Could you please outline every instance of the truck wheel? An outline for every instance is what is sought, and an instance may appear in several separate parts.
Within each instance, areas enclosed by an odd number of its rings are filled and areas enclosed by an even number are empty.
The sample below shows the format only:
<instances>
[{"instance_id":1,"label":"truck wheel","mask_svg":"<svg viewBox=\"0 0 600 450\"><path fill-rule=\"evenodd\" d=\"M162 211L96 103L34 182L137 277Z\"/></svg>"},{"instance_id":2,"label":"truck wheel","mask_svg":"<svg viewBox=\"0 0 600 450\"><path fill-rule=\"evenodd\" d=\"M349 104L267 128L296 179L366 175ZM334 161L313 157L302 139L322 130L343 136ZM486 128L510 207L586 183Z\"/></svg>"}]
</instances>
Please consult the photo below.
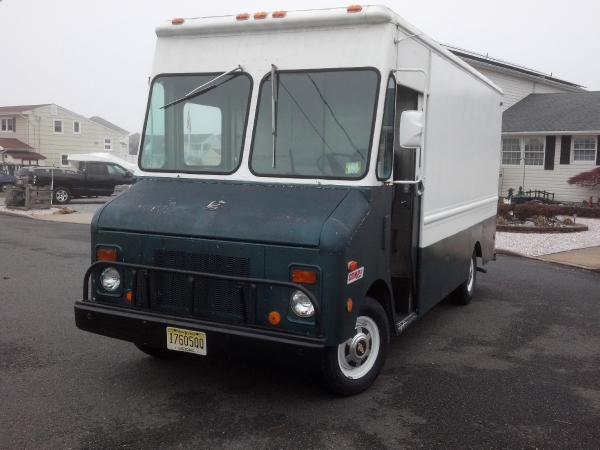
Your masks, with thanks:
<instances>
[{"instance_id":1,"label":"truck wheel","mask_svg":"<svg viewBox=\"0 0 600 450\"><path fill-rule=\"evenodd\" d=\"M475 250L474 249L471 259L469 269L469 273L468 277L456 290L452 292L451 296L453 301L457 304L462 305L466 305L470 303L473 297L476 284L477 263Z\"/></svg>"},{"instance_id":2,"label":"truck wheel","mask_svg":"<svg viewBox=\"0 0 600 450\"><path fill-rule=\"evenodd\" d=\"M348 396L357 394L369 388L381 371L385 362L390 335L388 320L385 312L381 305L367 296L364 307L359 311L353 336L338 346L327 347L325 351L324 371L321 375L325 387L334 394L340 396Z\"/></svg>"},{"instance_id":3,"label":"truck wheel","mask_svg":"<svg viewBox=\"0 0 600 450\"><path fill-rule=\"evenodd\" d=\"M178 356L178 352L166 349L160 349L152 347L143 344L133 343L137 348L143 352L151 356L158 358L172 358Z\"/></svg>"},{"instance_id":4,"label":"truck wheel","mask_svg":"<svg viewBox=\"0 0 600 450\"><path fill-rule=\"evenodd\" d=\"M71 194L68 188L62 187L58 187L54 189L53 196L54 203L59 204L68 204L71 199Z\"/></svg>"}]
</instances>

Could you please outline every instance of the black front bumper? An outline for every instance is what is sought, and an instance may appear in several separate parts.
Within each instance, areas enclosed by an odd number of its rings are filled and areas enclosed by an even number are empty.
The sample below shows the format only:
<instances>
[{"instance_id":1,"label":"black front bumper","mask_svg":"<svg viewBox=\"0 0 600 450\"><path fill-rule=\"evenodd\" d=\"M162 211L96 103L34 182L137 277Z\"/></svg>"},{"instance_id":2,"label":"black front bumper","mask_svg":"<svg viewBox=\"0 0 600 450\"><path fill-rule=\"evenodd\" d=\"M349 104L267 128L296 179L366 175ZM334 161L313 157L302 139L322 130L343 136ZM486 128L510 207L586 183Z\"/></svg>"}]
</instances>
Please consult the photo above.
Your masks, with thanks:
<instances>
[{"instance_id":1,"label":"black front bumper","mask_svg":"<svg viewBox=\"0 0 600 450\"><path fill-rule=\"evenodd\" d=\"M121 307L116 307L87 300L76 302L75 307L76 326L85 331L166 350L166 327L173 327L206 333L207 355L236 357L292 365L316 371L323 370L323 356L325 345L325 338L295 334L255 327L211 322L204 320L155 313L138 309L134 310Z\"/></svg>"}]
</instances>

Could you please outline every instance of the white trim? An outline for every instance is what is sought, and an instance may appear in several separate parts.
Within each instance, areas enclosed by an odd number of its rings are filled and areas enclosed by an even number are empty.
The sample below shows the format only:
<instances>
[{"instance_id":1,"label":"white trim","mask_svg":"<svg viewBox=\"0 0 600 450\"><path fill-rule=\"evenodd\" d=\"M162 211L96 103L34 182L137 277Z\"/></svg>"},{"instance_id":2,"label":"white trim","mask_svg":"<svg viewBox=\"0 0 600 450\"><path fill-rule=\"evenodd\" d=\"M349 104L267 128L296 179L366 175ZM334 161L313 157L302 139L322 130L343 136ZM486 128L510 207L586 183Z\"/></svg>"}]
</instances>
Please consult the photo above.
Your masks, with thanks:
<instances>
[{"instance_id":1,"label":"white trim","mask_svg":"<svg viewBox=\"0 0 600 450\"><path fill-rule=\"evenodd\" d=\"M6 118L2 118L1 121L8 121L10 120L11 122L11 129L9 130L2 130L1 122L0 123L0 132L5 133L14 133L15 131L15 118L13 117L4 117ZM8 129L8 122L6 122L7 126Z\"/></svg>"},{"instance_id":2,"label":"white trim","mask_svg":"<svg viewBox=\"0 0 600 450\"><path fill-rule=\"evenodd\" d=\"M500 154L501 158L500 160L500 164L502 168L516 168L525 166L527 168L543 168L545 164L546 142L546 136L538 134L530 134L526 136L519 136L515 135L507 136L502 135L501 149ZM538 138L542 141L543 145L542 155L542 164L529 164L525 165L525 143L525 139L531 139L533 138ZM507 164L503 163L503 149L504 139L519 139L520 159L519 164Z\"/></svg>"},{"instance_id":3,"label":"white trim","mask_svg":"<svg viewBox=\"0 0 600 450\"><path fill-rule=\"evenodd\" d=\"M69 154L61 153L60 156L60 167L69 167L70 165L70 163L68 161ZM63 157L64 155L67 159L67 163L65 165L63 162Z\"/></svg>"},{"instance_id":4,"label":"white trim","mask_svg":"<svg viewBox=\"0 0 600 450\"><path fill-rule=\"evenodd\" d=\"M595 145L594 156L592 160L574 160L575 152L575 138L571 139L570 160L570 164L577 165L596 165L597 156L598 148L598 141L597 136L590 135L584 136L586 135L581 135L576 138L588 138L593 140ZM591 150L590 148L586 150Z\"/></svg>"},{"instance_id":5,"label":"white trim","mask_svg":"<svg viewBox=\"0 0 600 450\"><path fill-rule=\"evenodd\" d=\"M574 131L564 130L562 131L547 131L509 132L502 132L502 137L512 137L530 135L536 136L559 135L600 135L600 130L594 130Z\"/></svg>"},{"instance_id":6,"label":"white trim","mask_svg":"<svg viewBox=\"0 0 600 450\"><path fill-rule=\"evenodd\" d=\"M73 134L81 134L81 121L75 120L73 120ZM79 131L75 131L75 124L78 124Z\"/></svg>"},{"instance_id":7,"label":"white trim","mask_svg":"<svg viewBox=\"0 0 600 450\"><path fill-rule=\"evenodd\" d=\"M53 134L64 134L64 120L62 119L53 119L53 126L52 124L53 130ZM59 122L60 122L61 126L61 131L59 132L56 131L56 123Z\"/></svg>"},{"instance_id":8,"label":"white trim","mask_svg":"<svg viewBox=\"0 0 600 450\"><path fill-rule=\"evenodd\" d=\"M424 225L428 225L435 222L445 219L449 217L457 215L473 210L477 209L490 204L496 204L498 201L498 196L494 194L494 196L472 202L460 206L456 206L451 209L446 210L438 213L429 215L424 217Z\"/></svg>"}]
</instances>

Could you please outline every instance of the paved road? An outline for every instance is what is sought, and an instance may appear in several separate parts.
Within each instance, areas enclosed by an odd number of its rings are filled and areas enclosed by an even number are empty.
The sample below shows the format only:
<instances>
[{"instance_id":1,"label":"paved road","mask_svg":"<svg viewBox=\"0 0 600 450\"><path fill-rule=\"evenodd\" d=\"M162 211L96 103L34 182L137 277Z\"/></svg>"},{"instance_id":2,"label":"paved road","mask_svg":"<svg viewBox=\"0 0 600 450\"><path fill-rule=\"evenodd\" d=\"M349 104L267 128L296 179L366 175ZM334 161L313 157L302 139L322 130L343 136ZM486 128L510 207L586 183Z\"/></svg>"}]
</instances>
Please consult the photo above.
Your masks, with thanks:
<instances>
[{"instance_id":1,"label":"paved road","mask_svg":"<svg viewBox=\"0 0 600 450\"><path fill-rule=\"evenodd\" d=\"M478 277L479 294L467 308L441 303L392 343L387 364L374 386L362 395L341 400L319 390L302 371L237 361L218 360L186 355L168 362L145 356L130 344L82 332L73 327L73 300L80 296L81 278L88 264L89 242L87 226L43 222L0 215L0 449L176 449L221 448L244 449L322 449L333 448L404 449L432 448L517 449L600 449L600 351L599 274L506 256L489 265L489 273Z\"/></svg>"}]
</instances>

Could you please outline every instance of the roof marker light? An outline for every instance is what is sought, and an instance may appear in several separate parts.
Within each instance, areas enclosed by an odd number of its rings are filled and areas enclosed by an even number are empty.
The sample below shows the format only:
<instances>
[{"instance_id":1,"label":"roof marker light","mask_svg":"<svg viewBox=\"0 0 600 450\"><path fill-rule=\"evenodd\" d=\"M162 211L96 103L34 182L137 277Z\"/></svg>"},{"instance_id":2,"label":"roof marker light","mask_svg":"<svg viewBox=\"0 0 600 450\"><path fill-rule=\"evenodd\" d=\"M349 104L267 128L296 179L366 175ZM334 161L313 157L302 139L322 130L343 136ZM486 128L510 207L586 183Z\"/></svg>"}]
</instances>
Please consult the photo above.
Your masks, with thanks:
<instances>
[{"instance_id":1,"label":"roof marker light","mask_svg":"<svg viewBox=\"0 0 600 450\"><path fill-rule=\"evenodd\" d=\"M362 10L362 6L360 5L352 5L347 7L347 12L350 13L359 12Z\"/></svg>"},{"instance_id":2,"label":"roof marker light","mask_svg":"<svg viewBox=\"0 0 600 450\"><path fill-rule=\"evenodd\" d=\"M248 20L250 16L250 14L246 13L241 13L236 15L236 20Z\"/></svg>"},{"instance_id":3,"label":"roof marker light","mask_svg":"<svg viewBox=\"0 0 600 450\"><path fill-rule=\"evenodd\" d=\"M284 18L286 15L286 11L281 10L279 11L275 11L272 13L272 17L275 18Z\"/></svg>"},{"instance_id":4,"label":"roof marker light","mask_svg":"<svg viewBox=\"0 0 600 450\"><path fill-rule=\"evenodd\" d=\"M253 15L254 19L265 19L268 15L268 13L266 12L257 12Z\"/></svg>"},{"instance_id":5,"label":"roof marker light","mask_svg":"<svg viewBox=\"0 0 600 450\"><path fill-rule=\"evenodd\" d=\"M184 19L182 18L176 18L172 19L172 24L175 25L179 25L184 23Z\"/></svg>"}]
</instances>

